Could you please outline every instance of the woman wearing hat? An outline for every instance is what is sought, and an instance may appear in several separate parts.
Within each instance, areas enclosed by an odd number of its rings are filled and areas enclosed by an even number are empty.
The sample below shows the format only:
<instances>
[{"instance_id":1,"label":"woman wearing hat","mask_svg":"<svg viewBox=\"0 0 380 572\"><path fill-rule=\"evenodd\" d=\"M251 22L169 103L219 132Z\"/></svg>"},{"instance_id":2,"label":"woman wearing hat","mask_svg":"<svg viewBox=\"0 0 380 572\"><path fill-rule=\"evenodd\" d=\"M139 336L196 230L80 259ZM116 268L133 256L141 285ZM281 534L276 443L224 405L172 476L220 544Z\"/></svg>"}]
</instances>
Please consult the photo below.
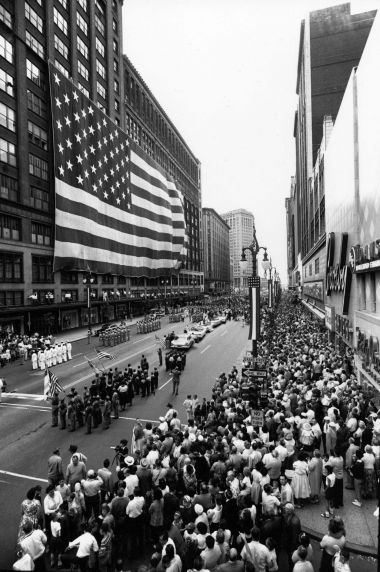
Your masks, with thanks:
<instances>
[{"instance_id":1,"label":"woman wearing hat","mask_svg":"<svg viewBox=\"0 0 380 572\"><path fill-rule=\"evenodd\" d=\"M292 481L292 485L295 501L295 508L302 508L305 500L309 498L311 493L309 481L308 476L308 462L307 464L308 454L301 452L297 461L293 465L294 473Z\"/></svg>"}]
</instances>

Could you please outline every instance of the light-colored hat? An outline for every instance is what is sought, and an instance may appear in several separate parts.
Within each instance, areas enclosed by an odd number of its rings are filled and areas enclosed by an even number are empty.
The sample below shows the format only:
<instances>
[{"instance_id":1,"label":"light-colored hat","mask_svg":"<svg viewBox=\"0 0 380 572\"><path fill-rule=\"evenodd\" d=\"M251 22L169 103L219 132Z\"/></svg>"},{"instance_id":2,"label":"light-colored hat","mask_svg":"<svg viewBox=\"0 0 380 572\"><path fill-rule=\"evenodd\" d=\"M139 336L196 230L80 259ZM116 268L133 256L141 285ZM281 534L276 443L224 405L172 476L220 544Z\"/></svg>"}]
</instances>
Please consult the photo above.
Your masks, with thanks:
<instances>
[{"instance_id":1,"label":"light-colored hat","mask_svg":"<svg viewBox=\"0 0 380 572\"><path fill-rule=\"evenodd\" d=\"M197 515L201 515L202 514L204 510L203 506L199 504L195 504L194 509L194 510Z\"/></svg>"},{"instance_id":2,"label":"light-colored hat","mask_svg":"<svg viewBox=\"0 0 380 572\"><path fill-rule=\"evenodd\" d=\"M148 462L146 458L142 458L140 462L141 467L146 468L148 466Z\"/></svg>"},{"instance_id":3,"label":"light-colored hat","mask_svg":"<svg viewBox=\"0 0 380 572\"><path fill-rule=\"evenodd\" d=\"M134 458L131 456L127 456L125 459L125 464L128 466L132 466L134 463Z\"/></svg>"},{"instance_id":4,"label":"light-colored hat","mask_svg":"<svg viewBox=\"0 0 380 572\"><path fill-rule=\"evenodd\" d=\"M160 415L159 420L161 423L166 421L165 420L165 419L162 415L161 417Z\"/></svg>"}]
</instances>

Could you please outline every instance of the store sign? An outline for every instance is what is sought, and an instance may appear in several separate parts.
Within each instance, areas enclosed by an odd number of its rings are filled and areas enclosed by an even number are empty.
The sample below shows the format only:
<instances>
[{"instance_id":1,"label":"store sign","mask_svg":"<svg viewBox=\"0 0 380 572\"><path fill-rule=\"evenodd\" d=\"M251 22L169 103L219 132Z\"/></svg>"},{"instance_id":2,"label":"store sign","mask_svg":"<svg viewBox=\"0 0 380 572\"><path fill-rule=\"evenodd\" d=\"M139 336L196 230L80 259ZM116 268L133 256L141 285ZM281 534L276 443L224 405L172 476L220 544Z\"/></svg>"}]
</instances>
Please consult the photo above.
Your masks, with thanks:
<instances>
[{"instance_id":1,"label":"store sign","mask_svg":"<svg viewBox=\"0 0 380 572\"><path fill-rule=\"evenodd\" d=\"M310 297L312 298L323 302L324 298L323 293L323 281L321 280L322 281L305 282L303 285L303 296Z\"/></svg>"},{"instance_id":2,"label":"store sign","mask_svg":"<svg viewBox=\"0 0 380 572\"><path fill-rule=\"evenodd\" d=\"M343 314L347 314L348 312L352 275L350 266L345 263L347 250L348 238L348 233L342 233L340 254L338 263L335 263L334 257L335 237L335 233L330 233L329 236L327 245L326 268L326 295L330 297L333 292L341 292L343 295Z\"/></svg>"},{"instance_id":3,"label":"store sign","mask_svg":"<svg viewBox=\"0 0 380 572\"><path fill-rule=\"evenodd\" d=\"M326 328L330 330L331 331L335 331L335 307L325 306L325 322Z\"/></svg>"},{"instance_id":4,"label":"store sign","mask_svg":"<svg viewBox=\"0 0 380 572\"><path fill-rule=\"evenodd\" d=\"M363 246L359 245L352 246L349 257L349 262L351 270L356 273L367 272L373 270L378 270L380 267L380 238Z\"/></svg>"}]
</instances>

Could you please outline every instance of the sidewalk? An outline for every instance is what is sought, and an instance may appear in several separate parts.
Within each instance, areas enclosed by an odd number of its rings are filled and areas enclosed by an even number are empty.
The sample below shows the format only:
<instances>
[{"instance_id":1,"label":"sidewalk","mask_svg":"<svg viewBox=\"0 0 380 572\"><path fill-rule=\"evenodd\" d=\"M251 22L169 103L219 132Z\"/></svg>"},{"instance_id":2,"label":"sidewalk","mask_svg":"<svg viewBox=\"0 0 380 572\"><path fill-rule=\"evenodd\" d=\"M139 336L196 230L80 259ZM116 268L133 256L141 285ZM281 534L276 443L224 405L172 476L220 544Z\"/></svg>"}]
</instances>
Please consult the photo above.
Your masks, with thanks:
<instances>
[{"instance_id":1,"label":"sidewalk","mask_svg":"<svg viewBox=\"0 0 380 572\"><path fill-rule=\"evenodd\" d=\"M355 553L367 556L377 557L378 531L379 524L378 519L373 514L377 507L377 499L364 500L361 507L357 507L351 503L354 498L354 491L350 490L344 489L344 507L336 510L336 514L343 519L346 529L347 548L351 551ZM296 512L301 521L302 530L306 532L313 538L319 540L327 533L329 519L323 518L321 516L325 509L325 502L322 494L320 504L308 504L302 509L296 509Z\"/></svg>"}]
</instances>

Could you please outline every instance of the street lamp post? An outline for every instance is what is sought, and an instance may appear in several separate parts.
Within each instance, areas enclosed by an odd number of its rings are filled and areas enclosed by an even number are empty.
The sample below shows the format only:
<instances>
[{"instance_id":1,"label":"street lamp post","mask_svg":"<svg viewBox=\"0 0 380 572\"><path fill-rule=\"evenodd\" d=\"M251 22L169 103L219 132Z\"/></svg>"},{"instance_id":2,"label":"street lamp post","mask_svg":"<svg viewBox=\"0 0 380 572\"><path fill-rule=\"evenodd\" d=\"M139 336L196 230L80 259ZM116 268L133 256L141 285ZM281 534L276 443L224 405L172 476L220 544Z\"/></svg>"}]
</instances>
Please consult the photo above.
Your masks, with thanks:
<instances>
[{"instance_id":1,"label":"street lamp post","mask_svg":"<svg viewBox=\"0 0 380 572\"><path fill-rule=\"evenodd\" d=\"M252 276L248 279L250 306L250 327L248 339L252 340L252 356L255 361L257 357L257 344L260 334L260 279L257 275L257 256L260 250L264 250L263 267L267 268L269 264L267 253L267 248L259 246L257 239L255 226L253 226L253 236L252 243L248 246L242 248L241 265L242 270L246 269L248 262L246 258L245 252L248 251L252 254Z\"/></svg>"},{"instance_id":2,"label":"street lamp post","mask_svg":"<svg viewBox=\"0 0 380 572\"><path fill-rule=\"evenodd\" d=\"M272 268L273 270L272 261L270 257L269 262L268 270L269 274L268 285L268 308L272 308L273 304L273 293L272 274Z\"/></svg>"},{"instance_id":3,"label":"street lamp post","mask_svg":"<svg viewBox=\"0 0 380 572\"><path fill-rule=\"evenodd\" d=\"M278 302L279 286L279 273L278 273L276 268L274 268L274 300L276 304Z\"/></svg>"},{"instance_id":4,"label":"street lamp post","mask_svg":"<svg viewBox=\"0 0 380 572\"><path fill-rule=\"evenodd\" d=\"M92 275L90 270L83 279L83 284L88 286L87 287L87 299L88 321L88 344L90 344L91 338L91 296L92 298L91 285L94 283L95 279Z\"/></svg>"}]
</instances>

